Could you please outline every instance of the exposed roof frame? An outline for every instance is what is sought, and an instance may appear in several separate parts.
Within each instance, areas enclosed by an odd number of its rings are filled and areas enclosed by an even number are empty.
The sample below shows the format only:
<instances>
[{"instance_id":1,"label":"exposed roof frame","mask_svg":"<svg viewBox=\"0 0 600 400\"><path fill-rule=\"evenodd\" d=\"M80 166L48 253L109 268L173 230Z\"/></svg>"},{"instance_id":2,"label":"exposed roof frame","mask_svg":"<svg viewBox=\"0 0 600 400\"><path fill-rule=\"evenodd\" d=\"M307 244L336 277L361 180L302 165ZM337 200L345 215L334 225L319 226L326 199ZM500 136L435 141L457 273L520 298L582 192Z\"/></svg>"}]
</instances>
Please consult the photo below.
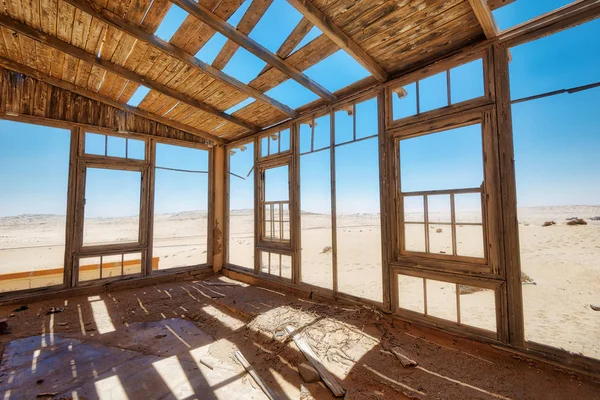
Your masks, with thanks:
<instances>
[{"instance_id":1,"label":"exposed roof frame","mask_svg":"<svg viewBox=\"0 0 600 400\"><path fill-rule=\"evenodd\" d=\"M493 16L490 8L485 0L468 0L478 20L487 39L495 38L499 33L499 29Z\"/></svg>"},{"instance_id":2,"label":"exposed roof frame","mask_svg":"<svg viewBox=\"0 0 600 400\"><path fill-rule=\"evenodd\" d=\"M151 89L155 90L200 110L211 114L249 130L253 132L260 130L257 126L251 124L236 117L225 113L219 110L214 107L185 95L173 89L158 83L116 64L110 61L101 59L85 50L67 43L56 37L44 33L27 25L13 19L5 15L0 15L0 25L31 38L32 39L94 65L121 76L129 80L145 86Z\"/></svg>"},{"instance_id":3,"label":"exposed roof frame","mask_svg":"<svg viewBox=\"0 0 600 400\"><path fill-rule=\"evenodd\" d=\"M240 32L226 21L220 18L206 8L192 0L170 0L175 4L182 8L190 14L206 24L216 31L222 34L264 61L282 72L319 96L330 101L336 101L336 96L332 93L291 65L246 35Z\"/></svg>"},{"instance_id":4,"label":"exposed roof frame","mask_svg":"<svg viewBox=\"0 0 600 400\"><path fill-rule=\"evenodd\" d=\"M114 14L108 10L86 0L64 0L75 7L91 15L95 18L103 22L123 31L136 39L145 43L154 48L166 53L171 56L192 67L200 70L204 73L235 88L251 97L264 102L279 110L285 114L294 118L298 116L296 111L284 104L247 85L216 68L197 59L197 58L176 46L159 38L153 34L145 31L141 28Z\"/></svg>"},{"instance_id":5,"label":"exposed roof frame","mask_svg":"<svg viewBox=\"0 0 600 400\"><path fill-rule=\"evenodd\" d=\"M283 59L290 55L295 48L310 31L314 25L309 21L304 16L281 45L276 53L277 56ZM267 64L259 74L259 76L271 68L271 66Z\"/></svg>"},{"instance_id":6,"label":"exposed roof frame","mask_svg":"<svg viewBox=\"0 0 600 400\"><path fill-rule=\"evenodd\" d=\"M248 35L257 24L270 6L274 0L252 0L252 2L235 28L242 33ZM231 59L240 46L229 38L227 41L219 52L212 64L212 66L219 69L223 69Z\"/></svg>"},{"instance_id":7,"label":"exposed roof frame","mask_svg":"<svg viewBox=\"0 0 600 400\"><path fill-rule=\"evenodd\" d=\"M51 85L80 95L128 112L191 134L218 144L224 144L226 141L208 133L185 124L157 115L136 107L107 98L94 92L76 85L70 82L45 74L38 70L14 61L0 57L0 65L8 69L28 76Z\"/></svg>"},{"instance_id":8,"label":"exposed roof frame","mask_svg":"<svg viewBox=\"0 0 600 400\"><path fill-rule=\"evenodd\" d=\"M517 0L487 0L487 3L488 5L491 10L495 10L499 8L503 7L516 1Z\"/></svg>"},{"instance_id":9,"label":"exposed roof frame","mask_svg":"<svg viewBox=\"0 0 600 400\"><path fill-rule=\"evenodd\" d=\"M318 8L309 0L287 0L289 3L308 19L311 23L317 27L335 43L357 61L379 81L384 83L389 77L388 72L384 69L355 42L340 28L336 25Z\"/></svg>"}]
</instances>

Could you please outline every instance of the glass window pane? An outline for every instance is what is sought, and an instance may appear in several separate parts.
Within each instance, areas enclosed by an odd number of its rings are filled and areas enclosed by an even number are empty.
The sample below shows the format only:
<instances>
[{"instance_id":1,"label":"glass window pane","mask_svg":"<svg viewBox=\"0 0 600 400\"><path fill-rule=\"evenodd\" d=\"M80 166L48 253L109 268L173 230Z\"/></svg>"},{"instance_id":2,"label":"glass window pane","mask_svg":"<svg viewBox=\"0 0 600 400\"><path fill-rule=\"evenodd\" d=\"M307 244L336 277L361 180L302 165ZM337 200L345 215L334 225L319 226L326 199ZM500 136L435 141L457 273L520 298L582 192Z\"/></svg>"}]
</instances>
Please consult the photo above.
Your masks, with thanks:
<instances>
[{"instance_id":1,"label":"glass window pane","mask_svg":"<svg viewBox=\"0 0 600 400\"><path fill-rule=\"evenodd\" d=\"M85 135L85 154L99 155L104 156L106 148L106 136L104 135L86 132Z\"/></svg>"},{"instance_id":2,"label":"glass window pane","mask_svg":"<svg viewBox=\"0 0 600 400\"><path fill-rule=\"evenodd\" d=\"M357 139L372 136L378 134L378 111L377 98L373 98L356 104L356 133Z\"/></svg>"},{"instance_id":3,"label":"glass window pane","mask_svg":"<svg viewBox=\"0 0 600 400\"><path fill-rule=\"evenodd\" d=\"M312 141L312 129L310 123L303 123L299 124L300 146L300 153L307 153L311 151Z\"/></svg>"},{"instance_id":4,"label":"glass window pane","mask_svg":"<svg viewBox=\"0 0 600 400\"><path fill-rule=\"evenodd\" d=\"M494 290L465 285L459 285L460 303L460 314L461 324L467 325L494 332L496 332L496 299Z\"/></svg>"},{"instance_id":5,"label":"glass window pane","mask_svg":"<svg viewBox=\"0 0 600 400\"><path fill-rule=\"evenodd\" d=\"M413 222L424 222L424 196L403 196L404 217L404 221Z\"/></svg>"},{"instance_id":6,"label":"glass window pane","mask_svg":"<svg viewBox=\"0 0 600 400\"><path fill-rule=\"evenodd\" d=\"M453 254L452 245L452 231L450 225L445 225L429 224L428 228L429 232L429 252L433 254L440 254L451 255Z\"/></svg>"},{"instance_id":7,"label":"glass window pane","mask_svg":"<svg viewBox=\"0 0 600 400\"><path fill-rule=\"evenodd\" d=\"M395 89L391 95L392 97L392 106L393 120L396 120L415 115L417 114L417 106L416 83L412 83L400 88Z\"/></svg>"},{"instance_id":8,"label":"glass window pane","mask_svg":"<svg viewBox=\"0 0 600 400\"><path fill-rule=\"evenodd\" d=\"M427 315L445 319L449 321L457 322L456 284L436 280L426 279L427 297Z\"/></svg>"},{"instance_id":9,"label":"glass window pane","mask_svg":"<svg viewBox=\"0 0 600 400\"><path fill-rule=\"evenodd\" d=\"M480 193L470 193L466 194L454 194L455 212L455 219L457 223L482 223L482 201Z\"/></svg>"},{"instance_id":10,"label":"glass window pane","mask_svg":"<svg viewBox=\"0 0 600 400\"><path fill-rule=\"evenodd\" d=\"M281 131L279 135L280 137L281 144L279 145L281 146L280 151L283 152L290 150L290 130L289 128Z\"/></svg>"},{"instance_id":11,"label":"glass window pane","mask_svg":"<svg viewBox=\"0 0 600 400\"><path fill-rule=\"evenodd\" d=\"M145 159L145 142L141 140L129 139L127 140L128 144L128 158L132 159L143 160Z\"/></svg>"},{"instance_id":12,"label":"glass window pane","mask_svg":"<svg viewBox=\"0 0 600 400\"><path fill-rule=\"evenodd\" d=\"M289 173L287 165L266 169L265 172L264 184L265 196L265 201L289 201Z\"/></svg>"},{"instance_id":13,"label":"glass window pane","mask_svg":"<svg viewBox=\"0 0 600 400\"><path fill-rule=\"evenodd\" d=\"M354 119L351 111L349 113L348 109L343 109L335 112L335 142L336 144L348 142L352 141L354 137ZM352 110L350 107L349 110Z\"/></svg>"},{"instance_id":14,"label":"glass window pane","mask_svg":"<svg viewBox=\"0 0 600 400\"><path fill-rule=\"evenodd\" d=\"M425 313L424 304L424 282L423 278L414 277L398 274L398 306L401 308L423 314Z\"/></svg>"},{"instance_id":15,"label":"glass window pane","mask_svg":"<svg viewBox=\"0 0 600 400\"><path fill-rule=\"evenodd\" d=\"M108 136L108 140L107 153L108 156L124 158L126 157L126 139L121 137L112 136Z\"/></svg>"},{"instance_id":16,"label":"glass window pane","mask_svg":"<svg viewBox=\"0 0 600 400\"><path fill-rule=\"evenodd\" d=\"M464 225L456 224L456 233L457 255L464 256L482 258L484 257L484 239L482 226L478 225Z\"/></svg>"},{"instance_id":17,"label":"glass window pane","mask_svg":"<svg viewBox=\"0 0 600 400\"><path fill-rule=\"evenodd\" d=\"M448 105L447 78L445 71L419 81L419 104L421 113L441 108Z\"/></svg>"},{"instance_id":18,"label":"glass window pane","mask_svg":"<svg viewBox=\"0 0 600 400\"><path fill-rule=\"evenodd\" d=\"M451 99L451 103L454 104L484 96L484 87L483 64L482 58L473 61L454 68L450 70Z\"/></svg>"},{"instance_id":19,"label":"glass window pane","mask_svg":"<svg viewBox=\"0 0 600 400\"><path fill-rule=\"evenodd\" d=\"M480 187L483 181L482 136L481 125L476 124L458 128L407 139L400 141L400 160L401 186L403 192L437 190Z\"/></svg>"},{"instance_id":20,"label":"glass window pane","mask_svg":"<svg viewBox=\"0 0 600 400\"><path fill-rule=\"evenodd\" d=\"M242 147L234 150L234 154L229 154L229 168L230 172L229 181L229 239L227 248L228 252L228 262L235 265L249 269L254 271L254 198L255 194L254 187L254 142L250 142Z\"/></svg>"},{"instance_id":21,"label":"glass window pane","mask_svg":"<svg viewBox=\"0 0 600 400\"><path fill-rule=\"evenodd\" d=\"M425 224L404 224L405 244L405 250L413 252L426 252L425 239Z\"/></svg>"},{"instance_id":22,"label":"glass window pane","mask_svg":"<svg viewBox=\"0 0 600 400\"><path fill-rule=\"evenodd\" d=\"M314 144L314 150L322 149L329 147L331 139L330 130L330 118L329 114L320 117L315 119Z\"/></svg>"},{"instance_id":23,"label":"glass window pane","mask_svg":"<svg viewBox=\"0 0 600 400\"><path fill-rule=\"evenodd\" d=\"M203 264L207 263L208 201L208 150L159 143L156 147L156 154L157 164L155 170L153 249L153 257L159 257L158 266L159 270L181 267L185 267Z\"/></svg>"},{"instance_id":24,"label":"glass window pane","mask_svg":"<svg viewBox=\"0 0 600 400\"><path fill-rule=\"evenodd\" d=\"M428 213L428 222L440 222L451 223L451 212L450 195L427 195Z\"/></svg>"},{"instance_id":25,"label":"glass window pane","mask_svg":"<svg viewBox=\"0 0 600 400\"><path fill-rule=\"evenodd\" d=\"M86 246L118 243L139 242L139 218L141 195L141 172L135 171L116 170L95 168L86 168L84 226L83 243Z\"/></svg>"},{"instance_id":26,"label":"glass window pane","mask_svg":"<svg viewBox=\"0 0 600 400\"><path fill-rule=\"evenodd\" d=\"M71 131L43 126L0 120L0 292L22 290L63 284L68 181Z\"/></svg>"}]
</instances>

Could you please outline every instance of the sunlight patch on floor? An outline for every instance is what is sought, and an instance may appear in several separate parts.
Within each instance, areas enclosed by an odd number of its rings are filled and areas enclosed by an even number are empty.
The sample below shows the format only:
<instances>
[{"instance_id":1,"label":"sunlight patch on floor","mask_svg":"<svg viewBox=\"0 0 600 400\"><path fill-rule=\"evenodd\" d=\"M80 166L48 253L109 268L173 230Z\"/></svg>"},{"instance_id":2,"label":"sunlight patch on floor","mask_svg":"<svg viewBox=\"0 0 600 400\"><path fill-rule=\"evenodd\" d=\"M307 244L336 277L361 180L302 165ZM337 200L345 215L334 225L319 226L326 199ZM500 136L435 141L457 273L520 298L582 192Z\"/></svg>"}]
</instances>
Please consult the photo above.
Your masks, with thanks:
<instances>
[{"instance_id":1,"label":"sunlight patch on floor","mask_svg":"<svg viewBox=\"0 0 600 400\"><path fill-rule=\"evenodd\" d=\"M88 298L92 311L97 330L99 334L114 332L116 330L113 324L104 300L101 300L99 296L93 296Z\"/></svg>"},{"instance_id":2,"label":"sunlight patch on floor","mask_svg":"<svg viewBox=\"0 0 600 400\"><path fill-rule=\"evenodd\" d=\"M120 399L125 400L129 399L124 389L118 376L114 375L103 379L99 380L94 383L99 400L103 400Z\"/></svg>"},{"instance_id":3,"label":"sunlight patch on floor","mask_svg":"<svg viewBox=\"0 0 600 400\"><path fill-rule=\"evenodd\" d=\"M179 400L185 399L195 394L195 392L177 356L174 356L151 363L174 396Z\"/></svg>"}]
</instances>

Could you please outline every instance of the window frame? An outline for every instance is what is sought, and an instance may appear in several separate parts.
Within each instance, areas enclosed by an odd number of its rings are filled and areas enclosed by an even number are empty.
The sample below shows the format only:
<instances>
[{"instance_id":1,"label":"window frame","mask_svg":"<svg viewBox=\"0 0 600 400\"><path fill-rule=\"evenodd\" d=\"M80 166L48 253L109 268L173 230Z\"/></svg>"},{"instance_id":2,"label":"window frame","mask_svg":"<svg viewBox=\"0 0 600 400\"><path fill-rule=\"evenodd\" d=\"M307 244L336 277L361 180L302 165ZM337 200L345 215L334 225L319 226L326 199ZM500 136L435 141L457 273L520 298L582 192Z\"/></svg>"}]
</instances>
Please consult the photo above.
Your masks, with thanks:
<instances>
[{"instance_id":1,"label":"window frame","mask_svg":"<svg viewBox=\"0 0 600 400\"><path fill-rule=\"evenodd\" d=\"M495 88L493 84L493 56L491 46L484 49L454 56L404 76L387 84L386 89L385 101L386 105L386 128L393 129L410 125L429 119L453 115L459 112L487 105L493 105L495 101ZM483 66L483 81L484 95L479 97L441 107L436 109L424 112L419 112L418 107L418 84L416 85L417 93L417 114L410 116L394 120L393 115L393 98L397 89L428 78L443 72L447 73L447 91L450 92L450 70L469 63L481 58ZM450 103L450 95L448 95L448 100Z\"/></svg>"},{"instance_id":2,"label":"window frame","mask_svg":"<svg viewBox=\"0 0 600 400\"><path fill-rule=\"evenodd\" d=\"M499 253L503 249L494 247L497 243L499 225L497 220L493 217L497 214L499 197L497 190L497 184L499 177L496 163L495 144L495 124L492 106L484 106L461 114L445 116L430 120L426 119L418 123L405 127L387 130L393 141L394 148L393 167L394 188L393 193L393 229L395 233L394 244L394 263L411 263L417 268L443 272L453 271L471 275L476 275L496 278L503 273L500 267ZM432 134L475 124L481 124L482 146L483 183L481 188L482 194L482 223L484 250L484 258L425 253L404 250L404 227L403 218L404 214L400 181L400 140ZM453 190L436 192L460 192L460 190Z\"/></svg>"}]
</instances>

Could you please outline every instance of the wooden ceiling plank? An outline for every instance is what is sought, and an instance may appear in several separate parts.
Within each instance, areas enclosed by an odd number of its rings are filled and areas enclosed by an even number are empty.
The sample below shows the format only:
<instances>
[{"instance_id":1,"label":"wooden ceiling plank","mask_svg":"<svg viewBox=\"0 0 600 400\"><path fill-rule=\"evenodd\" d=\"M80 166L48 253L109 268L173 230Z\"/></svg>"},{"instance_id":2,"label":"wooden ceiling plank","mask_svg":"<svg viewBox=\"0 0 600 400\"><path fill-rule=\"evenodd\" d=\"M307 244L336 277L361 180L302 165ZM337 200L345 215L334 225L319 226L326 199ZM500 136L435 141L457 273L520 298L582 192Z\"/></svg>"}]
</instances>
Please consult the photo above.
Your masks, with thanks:
<instances>
[{"instance_id":1,"label":"wooden ceiling plank","mask_svg":"<svg viewBox=\"0 0 600 400\"><path fill-rule=\"evenodd\" d=\"M225 113L215 108L197 100L184 95L166 86L159 84L109 61L97 57L93 54L64 42L55 37L47 35L15 20L7 16L0 15L0 24L21 34L27 37L62 51L78 59L86 61L93 65L99 66L117 75L168 95L206 112L243 127L251 131L256 131L257 127L242 120Z\"/></svg>"},{"instance_id":2,"label":"wooden ceiling plank","mask_svg":"<svg viewBox=\"0 0 600 400\"><path fill-rule=\"evenodd\" d=\"M357 61L374 76L382 83L388 79L389 74L370 56L341 29L325 16L322 11L312 4L311 0L288 0L288 2L307 18L310 22L316 26L335 43Z\"/></svg>"},{"instance_id":3,"label":"wooden ceiling plank","mask_svg":"<svg viewBox=\"0 0 600 400\"><path fill-rule=\"evenodd\" d=\"M251 4L248 8L236 27L237 30L246 35L249 35L252 30L260 20L271 4L272 4L273 0L253 0ZM227 41L216 57L212 64L212 66L219 69L223 69L231 59L239 47L238 44L231 40L227 40Z\"/></svg>"},{"instance_id":4,"label":"wooden ceiling plank","mask_svg":"<svg viewBox=\"0 0 600 400\"><path fill-rule=\"evenodd\" d=\"M205 23L213 29L227 37L267 63L278 69L308 89L312 91L321 97L335 102L336 97L329 91L294 67L289 64L249 37L240 32L226 21L217 16L209 10L192 0L170 0L175 4Z\"/></svg>"},{"instance_id":5,"label":"wooden ceiling plank","mask_svg":"<svg viewBox=\"0 0 600 400\"><path fill-rule=\"evenodd\" d=\"M21 73L60 88L103 103L111 106L174 128L217 143L224 143L224 140L220 139L213 135L180 123L149 113L137 108L108 99L86 89L78 87L75 85L66 81L46 75L37 70L11 60L0 58L0 65L10 70Z\"/></svg>"},{"instance_id":6,"label":"wooden ceiling plank","mask_svg":"<svg viewBox=\"0 0 600 400\"><path fill-rule=\"evenodd\" d=\"M165 53L177 59L203 71L207 75L224 82L256 99L264 102L280 110L291 117L296 117L297 113L291 108L255 89L213 67L197 59L192 55L187 53L183 50L159 38L124 20L119 18L105 9L100 9L89 2L85 0L65 0L86 12L94 17L99 19L108 24L125 32L138 40L146 43L154 50Z\"/></svg>"},{"instance_id":7,"label":"wooden ceiling plank","mask_svg":"<svg viewBox=\"0 0 600 400\"><path fill-rule=\"evenodd\" d=\"M490 39L495 37L499 34L499 29L493 16L490 8L485 0L468 0L481 26L486 38Z\"/></svg>"}]
</instances>

